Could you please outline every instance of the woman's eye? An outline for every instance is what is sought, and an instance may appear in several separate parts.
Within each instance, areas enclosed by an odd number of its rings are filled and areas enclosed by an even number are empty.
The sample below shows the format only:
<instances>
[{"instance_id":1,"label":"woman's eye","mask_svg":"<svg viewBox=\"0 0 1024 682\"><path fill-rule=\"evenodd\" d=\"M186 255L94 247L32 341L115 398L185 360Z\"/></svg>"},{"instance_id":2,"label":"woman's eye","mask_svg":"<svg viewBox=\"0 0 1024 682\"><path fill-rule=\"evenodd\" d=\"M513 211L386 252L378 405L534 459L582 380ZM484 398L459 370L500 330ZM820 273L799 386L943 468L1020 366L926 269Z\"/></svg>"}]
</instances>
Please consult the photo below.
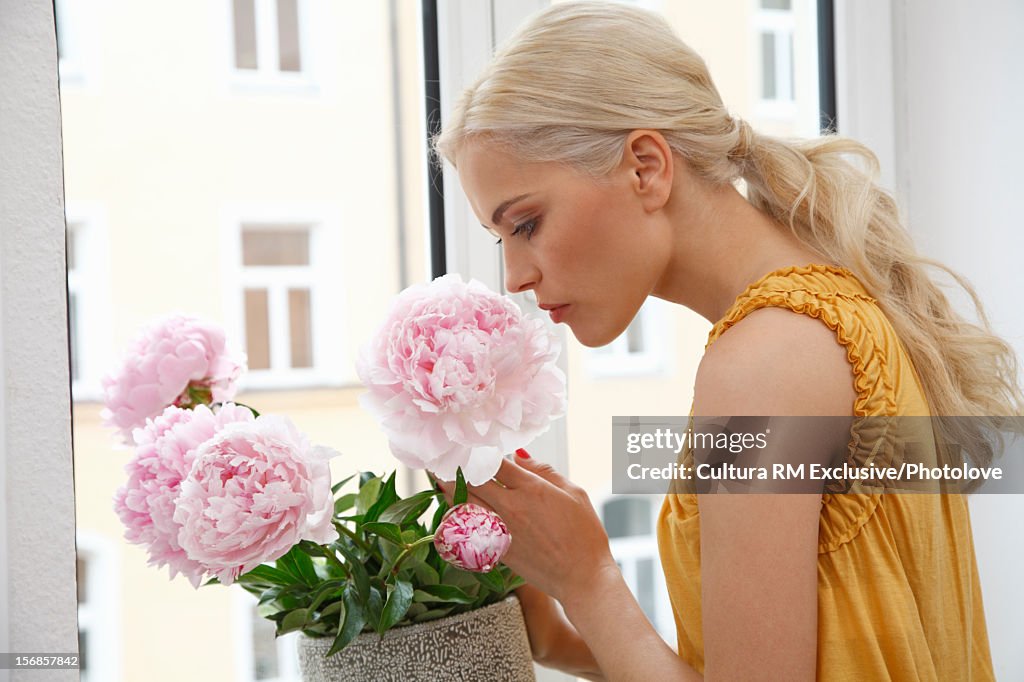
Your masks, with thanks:
<instances>
[{"instance_id":1,"label":"woman's eye","mask_svg":"<svg viewBox=\"0 0 1024 682\"><path fill-rule=\"evenodd\" d=\"M521 234L525 234L527 239L529 239L535 231L539 223L539 219L531 219L531 220L515 225L511 235L514 236ZM495 243L500 246L503 242L500 237Z\"/></svg>"},{"instance_id":2,"label":"woman's eye","mask_svg":"<svg viewBox=\"0 0 1024 682\"><path fill-rule=\"evenodd\" d=\"M512 234L514 236L524 232L528 240L530 238L536 229L538 223L538 219L532 219L516 225L515 225Z\"/></svg>"}]
</instances>

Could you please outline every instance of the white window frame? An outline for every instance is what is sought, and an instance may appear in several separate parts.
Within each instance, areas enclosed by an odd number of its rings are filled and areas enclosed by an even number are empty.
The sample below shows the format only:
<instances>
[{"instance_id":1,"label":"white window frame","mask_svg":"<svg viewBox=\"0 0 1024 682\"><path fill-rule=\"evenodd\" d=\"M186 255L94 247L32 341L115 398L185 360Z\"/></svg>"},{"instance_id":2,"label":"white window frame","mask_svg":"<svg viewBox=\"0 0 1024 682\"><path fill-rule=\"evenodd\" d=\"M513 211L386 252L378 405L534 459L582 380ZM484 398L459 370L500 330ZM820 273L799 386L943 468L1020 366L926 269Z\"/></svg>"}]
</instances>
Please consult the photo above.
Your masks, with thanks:
<instances>
[{"instance_id":1,"label":"white window frame","mask_svg":"<svg viewBox=\"0 0 1024 682\"><path fill-rule=\"evenodd\" d=\"M111 370L114 361L112 329L112 303L110 279L110 255L108 221L105 208L100 202L68 200L65 205L66 227L75 230L76 268L68 273L68 290L76 293L78 305L77 322L78 353L76 357L79 379L72 382L72 397L75 402L100 401L103 395L101 377Z\"/></svg>"},{"instance_id":2,"label":"white window frame","mask_svg":"<svg viewBox=\"0 0 1024 682\"><path fill-rule=\"evenodd\" d=\"M86 604L78 606L78 629L88 631L87 651L83 654L88 658L89 674L82 677L83 682L96 682L117 681L121 679L121 627L119 617L121 613L121 598L118 543L100 534L79 528L76 533L76 559L84 559L87 564Z\"/></svg>"},{"instance_id":3,"label":"white window frame","mask_svg":"<svg viewBox=\"0 0 1024 682\"><path fill-rule=\"evenodd\" d=\"M676 628L669 596L660 558L656 532L659 514L664 499L656 495L646 494L613 494L608 486L601 495L595 496L596 502L595 507L604 526L605 522L605 505L610 502L628 498L635 498L647 502L650 507L652 534L609 539L609 546L613 556L619 564L624 579L634 596L639 600L638 591L637 572L638 562L643 559L652 559L654 568L654 594L655 616L652 624L663 639L675 649L676 643Z\"/></svg>"},{"instance_id":4,"label":"white window frame","mask_svg":"<svg viewBox=\"0 0 1024 682\"><path fill-rule=\"evenodd\" d=\"M675 346L670 337L671 327L669 323L668 304L660 299L649 297L642 306L631 324L641 324L644 347L640 352L629 352L627 332L623 333L604 348L586 348L586 368L590 377L594 379L629 378L647 376L663 376L670 368L669 349Z\"/></svg>"},{"instance_id":5,"label":"white window frame","mask_svg":"<svg viewBox=\"0 0 1024 682\"><path fill-rule=\"evenodd\" d=\"M549 5L548 0L439 0L437 4L439 64L442 120L448 120L455 99L474 79L491 57L497 44L514 31L527 16ZM443 172L446 254L447 272L460 273L464 279L475 278L496 291L504 291L501 255L492 238L480 227L461 188L457 173L446 163ZM547 462L568 475L567 432L564 418L553 423L550 429L532 442L529 449L537 458ZM538 310L534 297L520 294L513 297L526 314L540 317L549 325L551 321ZM551 669L535 666L537 682L567 682L573 678ZM564 350L566 346L564 328L552 326ZM567 373L567 354L563 350L557 365Z\"/></svg>"},{"instance_id":6,"label":"white window frame","mask_svg":"<svg viewBox=\"0 0 1024 682\"><path fill-rule=\"evenodd\" d=\"M98 18L99 12L94 2L84 2L80 0L55 0L55 22L66 51L70 48L70 55L66 54L58 60L58 67L61 91L66 90L96 94L99 86L99 60L98 47L101 43Z\"/></svg>"},{"instance_id":7,"label":"white window frame","mask_svg":"<svg viewBox=\"0 0 1024 682\"><path fill-rule=\"evenodd\" d=\"M235 35L233 13L233 0L222 0L210 4L218 11L215 23L224 38L221 42L221 61L224 67L222 76L226 89L237 94L260 94L318 95L320 91L319 65L322 61L319 54L327 24L323 19L326 9L322 0L298 0L298 25L300 49L300 72L280 71L277 23L277 0L254 0L255 5L257 69L238 69L235 64Z\"/></svg>"},{"instance_id":8,"label":"white window frame","mask_svg":"<svg viewBox=\"0 0 1024 682\"><path fill-rule=\"evenodd\" d=\"M268 296L271 316L271 370L248 370L239 383L240 390L343 386L358 381L353 368L346 366L344 359L348 357L348 343L344 332L346 319L345 282L342 273L343 242L339 207L323 204L289 204L251 203L226 206L223 211L222 245L225 299L224 304L226 329L229 335L229 344L239 347L245 346L244 289L248 286L266 286L267 278L278 278L282 284L309 286L313 360L313 368L277 369L283 364L289 364L289 329L286 325L273 326L275 305L272 294ZM309 227L310 266L243 267L241 242L242 226L304 225Z\"/></svg>"},{"instance_id":9,"label":"white window frame","mask_svg":"<svg viewBox=\"0 0 1024 682\"><path fill-rule=\"evenodd\" d=\"M298 659L298 639L301 635L297 632L289 633L275 639L279 676L256 681L253 670L255 659L252 643L254 630L253 623L254 618L261 618L255 612L254 607L257 603L257 598L239 587L232 590L232 614L234 637L235 682L302 682Z\"/></svg>"},{"instance_id":10,"label":"white window frame","mask_svg":"<svg viewBox=\"0 0 1024 682\"><path fill-rule=\"evenodd\" d=\"M753 3L752 16L752 73L757 75L751 80L754 88L755 114L757 118L791 120L798 116L798 108L795 96L795 81L798 80L795 60L796 42L796 20L795 13L800 0L792 0L791 10L765 9L761 7L761 0L749 0ZM772 33L775 37L776 98L768 99L763 96L764 85L763 78L764 68L761 43L762 33Z\"/></svg>"}]
</instances>

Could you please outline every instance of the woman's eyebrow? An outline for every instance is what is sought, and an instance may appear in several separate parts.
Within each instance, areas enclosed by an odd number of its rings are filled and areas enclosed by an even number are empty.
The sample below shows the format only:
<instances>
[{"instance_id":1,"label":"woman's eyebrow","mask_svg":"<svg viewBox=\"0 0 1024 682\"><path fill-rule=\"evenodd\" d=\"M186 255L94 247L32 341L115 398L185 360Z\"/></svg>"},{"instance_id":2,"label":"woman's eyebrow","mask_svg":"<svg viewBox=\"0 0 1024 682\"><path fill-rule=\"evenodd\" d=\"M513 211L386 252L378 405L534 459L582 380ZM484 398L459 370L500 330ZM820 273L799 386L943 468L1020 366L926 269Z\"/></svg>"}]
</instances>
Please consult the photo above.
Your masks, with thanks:
<instances>
[{"instance_id":1,"label":"woman's eyebrow","mask_svg":"<svg viewBox=\"0 0 1024 682\"><path fill-rule=\"evenodd\" d=\"M516 196L501 203L495 210L492 216L492 223L496 225L500 222L505 211L513 204L532 195L531 193L527 193Z\"/></svg>"}]
</instances>

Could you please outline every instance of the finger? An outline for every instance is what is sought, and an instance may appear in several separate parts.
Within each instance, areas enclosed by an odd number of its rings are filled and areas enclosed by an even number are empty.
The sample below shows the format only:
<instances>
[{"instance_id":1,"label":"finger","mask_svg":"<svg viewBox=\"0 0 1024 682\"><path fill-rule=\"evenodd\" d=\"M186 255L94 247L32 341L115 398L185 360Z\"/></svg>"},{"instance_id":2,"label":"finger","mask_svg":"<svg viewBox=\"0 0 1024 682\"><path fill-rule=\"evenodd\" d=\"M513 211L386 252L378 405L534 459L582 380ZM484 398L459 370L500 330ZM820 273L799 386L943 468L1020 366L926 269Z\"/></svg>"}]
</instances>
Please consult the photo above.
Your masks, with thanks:
<instances>
[{"instance_id":1,"label":"finger","mask_svg":"<svg viewBox=\"0 0 1024 682\"><path fill-rule=\"evenodd\" d=\"M516 451L515 463L517 467L510 467L507 473L509 480L513 482L520 480L514 472L518 467L520 477L525 472L538 476L560 489L567 490L575 486L549 464L532 458L524 448Z\"/></svg>"}]
</instances>

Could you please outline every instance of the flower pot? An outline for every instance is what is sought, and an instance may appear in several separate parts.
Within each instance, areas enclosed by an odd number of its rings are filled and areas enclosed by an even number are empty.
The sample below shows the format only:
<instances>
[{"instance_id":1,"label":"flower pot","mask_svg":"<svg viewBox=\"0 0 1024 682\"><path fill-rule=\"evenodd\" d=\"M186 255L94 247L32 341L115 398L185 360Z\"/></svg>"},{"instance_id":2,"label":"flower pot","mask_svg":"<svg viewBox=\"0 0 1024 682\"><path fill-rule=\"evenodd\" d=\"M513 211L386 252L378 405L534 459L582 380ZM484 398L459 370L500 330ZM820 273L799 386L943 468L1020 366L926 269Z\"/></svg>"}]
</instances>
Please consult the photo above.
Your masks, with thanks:
<instances>
[{"instance_id":1,"label":"flower pot","mask_svg":"<svg viewBox=\"0 0 1024 682\"><path fill-rule=\"evenodd\" d=\"M375 633L363 633L341 651L327 659L325 655L332 644L332 639L301 636L298 643L299 662L304 682L361 682L368 680L383 682L442 682L534 682L535 676L528 636L519 601L513 594L502 601L479 609L432 621L395 628L385 632L383 638Z\"/></svg>"}]
</instances>

